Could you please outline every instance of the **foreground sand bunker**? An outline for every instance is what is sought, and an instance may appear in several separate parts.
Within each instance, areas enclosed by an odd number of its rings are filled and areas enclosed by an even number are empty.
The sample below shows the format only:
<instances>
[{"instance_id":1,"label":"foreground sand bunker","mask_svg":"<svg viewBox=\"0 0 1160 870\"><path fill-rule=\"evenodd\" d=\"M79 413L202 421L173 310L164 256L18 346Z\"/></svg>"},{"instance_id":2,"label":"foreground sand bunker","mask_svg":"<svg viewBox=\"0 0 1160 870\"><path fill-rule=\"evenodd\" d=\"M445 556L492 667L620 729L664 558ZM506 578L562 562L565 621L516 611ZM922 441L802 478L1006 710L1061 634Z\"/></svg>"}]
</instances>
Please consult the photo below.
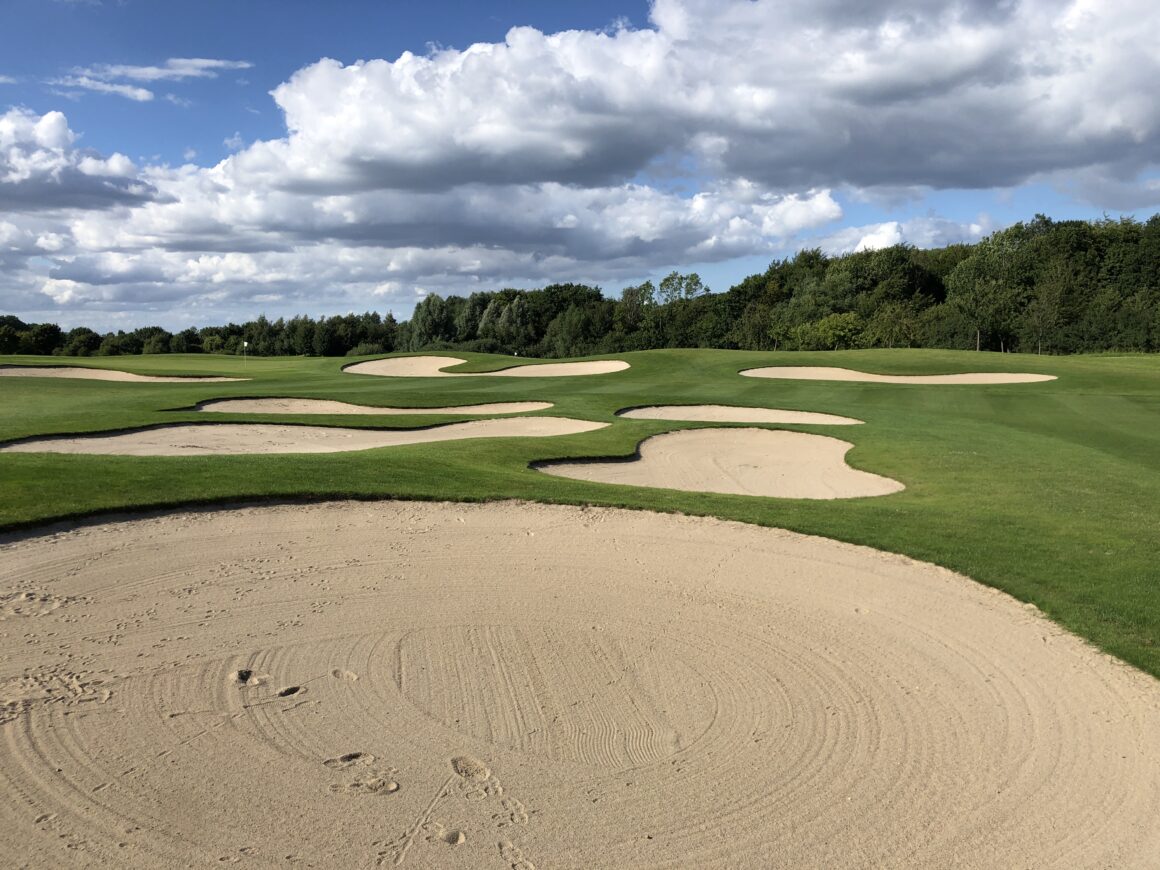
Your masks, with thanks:
<instances>
[{"instance_id":1,"label":"foreground sand bunker","mask_svg":"<svg viewBox=\"0 0 1160 870\"><path fill-rule=\"evenodd\" d=\"M907 384L1005 384L1039 382L1055 380L1057 376L1029 373L1004 373L988 372L934 375L885 375L861 372L844 368L828 367L772 366L745 370L739 373L747 377L782 379Z\"/></svg>"},{"instance_id":2,"label":"foreground sand bunker","mask_svg":"<svg viewBox=\"0 0 1160 870\"><path fill-rule=\"evenodd\" d=\"M105 435L33 439L0 446L0 452L44 452L100 455L165 456L308 453L312 454L356 451L376 448L479 438L512 437L547 437L582 433L604 428L610 424L556 417L527 417L473 421L409 430L380 430L268 424L190 424L159 427Z\"/></svg>"},{"instance_id":3,"label":"foreground sand bunker","mask_svg":"<svg viewBox=\"0 0 1160 870\"><path fill-rule=\"evenodd\" d=\"M544 364L540 365L519 365L495 371L471 373L446 372L441 369L464 363L464 359L442 356L413 356L373 360L344 367L343 372L359 374L396 377L555 377L605 374L625 370L630 367L628 363L620 360L607 360Z\"/></svg>"},{"instance_id":4,"label":"foreground sand bunker","mask_svg":"<svg viewBox=\"0 0 1160 870\"><path fill-rule=\"evenodd\" d=\"M1160 684L1102 655L1017 602L936 567L862 548L739 524L624 511L504 504L341 503L191 513L79 527L0 547L0 855L16 866L138 868L252 863L256 866L509 868L513 867L1146 867L1160 854Z\"/></svg>"},{"instance_id":5,"label":"foreground sand bunker","mask_svg":"<svg viewBox=\"0 0 1160 870\"><path fill-rule=\"evenodd\" d=\"M241 378L208 376L204 377L192 376L148 376L120 371L81 367L68 367L0 366L0 376L17 377L60 378L142 383L211 383L245 381L249 379Z\"/></svg>"},{"instance_id":6,"label":"foreground sand bunker","mask_svg":"<svg viewBox=\"0 0 1160 870\"><path fill-rule=\"evenodd\" d=\"M788 498L827 499L885 495L903 490L905 485L892 479L850 468L843 457L854 445L837 439L804 433L758 429L706 429L676 431L648 438L639 446L639 459L594 461L582 460L541 463L535 467L549 474L587 481L694 491Z\"/></svg>"},{"instance_id":7,"label":"foreground sand bunker","mask_svg":"<svg viewBox=\"0 0 1160 870\"><path fill-rule=\"evenodd\" d=\"M865 422L857 419L822 413L777 409L714 405L662 405L631 408L618 412L618 416L626 418L698 422L724 422L780 424L850 425L857 425Z\"/></svg>"},{"instance_id":8,"label":"foreground sand bunker","mask_svg":"<svg viewBox=\"0 0 1160 870\"><path fill-rule=\"evenodd\" d=\"M205 412L257 414L360 415L474 415L511 414L551 409L553 405L547 402L512 402L426 408L399 408L368 406L328 400L281 398L253 398L249 399L225 399L208 401L198 404L197 410Z\"/></svg>"}]
</instances>

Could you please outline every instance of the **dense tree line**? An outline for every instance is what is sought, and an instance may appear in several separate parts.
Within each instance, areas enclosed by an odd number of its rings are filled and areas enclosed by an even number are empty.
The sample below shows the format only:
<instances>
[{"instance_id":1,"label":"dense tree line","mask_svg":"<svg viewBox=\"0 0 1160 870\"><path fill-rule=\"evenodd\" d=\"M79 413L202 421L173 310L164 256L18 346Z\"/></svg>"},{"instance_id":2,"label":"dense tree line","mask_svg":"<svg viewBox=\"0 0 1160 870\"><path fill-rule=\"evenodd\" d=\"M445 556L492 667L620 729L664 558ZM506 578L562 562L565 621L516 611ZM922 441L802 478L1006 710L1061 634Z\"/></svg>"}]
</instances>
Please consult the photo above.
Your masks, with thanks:
<instances>
[{"instance_id":1,"label":"dense tree line","mask_svg":"<svg viewBox=\"0 0 1160 870\"><path fill-rule=\"evenodd\" d=\"M220 353L240 355L244 352L258 356L295 355L337 356L384 353L394 349L398 325L390 313L384 317L373 311L360 315L348 314L315 320L305 316L270 321L263 316L243 324L187 329L173 334L157 325L102 334L82 326L65 332L54 324L26 324L11 315L0 315L0 353L47 354L70 356L100 356L151 353Z\"/></svg>"},{"instance_id":2,"label":"dense tree line","mask_svg":"<svg viewBox=\"0 0 1160 870\"><path fill-rule=\"evenodd\" d=\"M53 324L25 324L11 316L0 317L0 353L47 353L69 355L176 352L241 353L243 340L254 355L308 354L333 356L433 349L459 349L545 357L577 356L664 347L706 347L756 349L836 349L862 347L927 347L1061 353L1116 350L1160 351L1160 214L1143 223L1133 220L1057 221L1042 216L995 233L976 244L922 251L907 245L831 257L814 248L778 261L723 293L710 294L697 275L672 273L660 282L627 287L615 301L595 287L561 283L534 290L507 289L456 296L429 295L420 302L408 323L370 313L312 320L308 317L191 329L173 335L158 327L100 335L82 327L65 333Z\"/></svg>"}]
</instances>

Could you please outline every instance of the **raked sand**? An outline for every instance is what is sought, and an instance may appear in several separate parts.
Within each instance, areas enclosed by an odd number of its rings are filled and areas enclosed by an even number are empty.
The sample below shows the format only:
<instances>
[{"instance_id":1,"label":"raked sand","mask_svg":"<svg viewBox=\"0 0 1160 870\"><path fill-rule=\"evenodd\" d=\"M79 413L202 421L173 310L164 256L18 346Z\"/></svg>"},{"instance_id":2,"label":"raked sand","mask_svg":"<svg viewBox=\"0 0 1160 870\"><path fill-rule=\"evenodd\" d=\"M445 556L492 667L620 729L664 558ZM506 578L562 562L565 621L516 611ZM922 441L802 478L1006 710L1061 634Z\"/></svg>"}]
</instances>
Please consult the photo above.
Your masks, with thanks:
<instances>
[{"instance_id":1,"label":"raked sand","mask_svg":"<svg viewBox=\"0 0 1160 870\"><path fill-rule=\"evenodd\" d=\"M647 438L639 445L639 457L626 460L572 460L537 464L537 469L552 475L588 481L691 491L802 499L827 499L885 495L904 490L904 485L892 479L851 468L843 457L854 445L836 438L789 431L705 428L678 431Z\"/></svg>"},{"instance_id":2,"label":"raked sand","mask_svg":"<svg viewBox=\"0 0 1160 870\"><path fill-rule=\"evenodd\" d=\"M747 377L782 379L858 382L900 384L1005 384L1039 382L1055 380L1056 376L1042 374L985 372L933 375L886 375L860 372L855 370L832 367L772 366L743 370L740 374Z\"/></svg>"},{"instance_id":3,"label":"raked sand","mask_svg":"<svg viewBox=\"0 0 1160 870\"><path fill-rule=\"evenodd\" d=\"M65 366L55 367L25 366L0 366L0 376L13 377L60 378L142 383L211 383L244 381L249 379L211 376L202 377L194 376L149 376L120 371L94 368Z\"/></svg>"},{"instance_id":4,"label":"raked sand","mask_svg":"<svg viewBox=\"0 0 1160 870\"><path fill-rule=\"evenodd\" d=\"M44 452L100 455L159 456L320 453L346 452L377 448L479 438L514 437L547 437L588 432L604 428L610 424L557 417L524 417L472 421L415 429L383 430L268 424L181 424L106 434L31 439L0 446L0 452Z\"/></svg>"},{"instance_id":5,"label":"raked sand","mask_svg":"<svg viewBox=\"0 0 1160 870\"><path fill-rule=\"evenodd\" d=\"M327 400L284 398L252 398L211 400L199 404L197 410L205 412L251 414L354 415L481 415L522 413L550 409L553 405L547 402L505 402L443 407L420 408L378 407Z\"/></svg>"},{"instance_id":6,"label":"raked sand","mask_svg":"<svg viewBox=\"0 0 1160 870\"><path fill-rule=\"evenodd\" d=\"M335 503L196 512L83 525L0 541L0 864L35 867L163 868L192 866L473 868L834 867L1156 867L1160 839L1160 683L1105 656L1015 601L943 569L859 547L734 523L637 512L519 504Z\"/></svg>"},{"instance_id":7,"label":"raked sand","mask_svg":"<svg viewBox=\"0 0 1160 870\"><path fill-rule=\"evenodd\" d=\"M541 364L537 365L519 365L494 371L466 373L441 371L445 368L464 363L464 359L442 356L414 356L373 360L348 366L342 370L348 373L396 377L555 377L605 374L625 370L630 367L628 363L620 360L607 360Z\"/></svg>"},{"instance_id":8,"label":"raked sand","mask_svg":"<svg viewBox=\"0 0 1160 870\"><path fill-rule=\"evenodd\" d=\"M700 422L719 422L785 424L845 425L863 424L862 420L830 414L779 409L715 405L660 405L636 407L620 411L618 415L624 418Z\"/></svg>"}]
</instances>

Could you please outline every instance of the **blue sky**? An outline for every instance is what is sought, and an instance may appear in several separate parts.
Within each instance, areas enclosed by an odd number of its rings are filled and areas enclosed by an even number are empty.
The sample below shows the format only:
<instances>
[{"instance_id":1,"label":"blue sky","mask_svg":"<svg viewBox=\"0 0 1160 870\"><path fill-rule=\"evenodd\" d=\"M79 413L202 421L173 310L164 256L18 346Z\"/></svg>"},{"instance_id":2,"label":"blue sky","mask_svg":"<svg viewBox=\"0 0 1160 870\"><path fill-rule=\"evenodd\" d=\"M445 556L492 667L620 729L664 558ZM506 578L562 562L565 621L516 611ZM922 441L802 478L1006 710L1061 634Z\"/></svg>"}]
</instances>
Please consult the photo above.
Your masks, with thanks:
<instances>
[{"instance_id":1,"label":"blue sky","mask_svg":"<svg viewBox=\"0 0 1160 870\"><path fill-rule=\"evenodd\" d=\"M321 3L316 0L203 0L159 0L0 0L0 73L18 80L0 91L0 107L23 105L41 113L58 108L66 113L73 129L83 132L85 144L102 152L121 151L143 161L155 158L173 164L181 163L188 148L196 149L200 164L218 160L230 153L222 141L238 132L246 141L283 135L283 118L268 93L295 71L326 56L346 63L373 58L394 58L405 51L424 53L430 44L463 47L473 43L501 41L513 25L533 26L545 31L606 28L622 17L644 26L648 18L648 2L608 2L560 3L526 0L501 2L373 0ZM75 70L107 64L151 65L182 56L248 61L253 67L224 73L215 78L163 83L153 100L144 104L110 95L61 98L68 88L48 83ZM179 106L164 99L167 93L190 103Z\"/></svg>"},{"instance_id":2,"label":"blue sky","mask_svg":"<svg viewBox=\"0 0 1160 870\"><path fill-rule=\"evenodd\" d=\"M972 239L1040 212L1062 219L1132 214L1143 220L1160 208L1160 107L1152 95L1160 72L1160 12L1141 0L960 0L954 4L927 0L658 0L651 2L378 2L86 0L0 0L0 312L102 329L157 323L172 328L230 320L377 309L405 317L422 296L574 280L599 284L608 292L675 270L698 271L716 291L805 246L839 252L905 242L925 247Z\"/></svg>"}]
</instances>

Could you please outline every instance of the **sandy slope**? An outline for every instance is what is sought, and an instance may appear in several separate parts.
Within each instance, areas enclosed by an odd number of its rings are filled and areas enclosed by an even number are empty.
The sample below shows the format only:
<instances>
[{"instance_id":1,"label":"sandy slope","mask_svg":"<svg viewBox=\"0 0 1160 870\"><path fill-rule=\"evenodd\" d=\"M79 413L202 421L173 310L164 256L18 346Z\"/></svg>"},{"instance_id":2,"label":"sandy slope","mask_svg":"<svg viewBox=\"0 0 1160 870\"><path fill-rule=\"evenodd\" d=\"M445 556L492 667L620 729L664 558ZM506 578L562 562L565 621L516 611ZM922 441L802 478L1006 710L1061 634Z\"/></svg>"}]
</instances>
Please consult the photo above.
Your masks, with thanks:
<instances>
[{"instance_id":1,"label":"sandy slope","mask_svg":"<svg viewBox=\"0 0 1160 870\"><path fill-rule=\"evenodd\" d=\"M108 435L32 439L2 446L0 452L40 452L143 456L222 455L292 453L327 453L475 438L512 437L546 437L587 432L605 428L608 424L557 417L524 417L463 422L418 429L383 430L268 424L184 424L135 430Z\"/></svg>"},{"instance_id":2,"label":"sandy slope","mask_svg":"<svg viewBox=\"0 0 1160 870\"><path fill-rule=\"evenodd\" d=\"M582 480L693 491L790 498L825 499L886 495L905 489L899 481L851 468L843 458L853 445L839 439L804 433L758 429L721 429L707 428L672 432L648 438L639 447L639 458L626 461L568 461L538 464L538 469L550 474Z\"/></svg>"},{"instance_id":3,"label":"sandy slope","mask_svg":"<svg viewBox=\"0 0 1160 870\"><path fill-rule=\"evenodd\" d=\"M939 568L857 547L733 523L643 513L516 504L339 503L186 513L62 529L42 537L0 540L0 860L6 866L144 868L211 865L482 868L765 867L1154 867L1160 844L1160 683L1101 655L1015 601Z\"/></svg>"},{"instance_id":4,"label":"sandy slope","mask_svg":"<svg viewBox=\"0 0 1160 870\"><path fill-rule=\"evenodd\" d=\"M219 377L146 376L127 372L93 368L61 366L57 367L25 366L0 366L0 376L15 377L44 377L129 382L172 383L207 383L244 381L249 379L243 378Z\"/></svg>"},{"instance_id":5,"label":"sandy slope","mask_svg":"<svg viewBox=\"0 0 1160 870\"><path fill-rule=\"evenodd\" d=\"M899 384L1004 384L1038 382L1055 380L1056 376L1027 373L1003 373L989 372L934 375L881 375L834 367L773 366L740 371L741 375L749 377L804 380L842 381Z\"/></svg>"},{"instance_id":6,"label":"sandy slope","mask_svg":"<svg viewBox=\"0 0 1160 870\"><path fill-rule=\"evenodd\" d=\"M618 416L635 419L647 419L704 422L725 422L748 423L788 424L852 425L864 423L857 419L823 413L776 409L717 405L662 405L632 408L618 412Z\"/></svg>"},{"instance_id":7,"label":"sandy slope","mask_svg":"<svg viewBox=\"0 0 1160 870\"><path fill-rule=\"evenodd\" d=\"M464 359L441 356L411 356L374 360L352 365L343 369L346 373L399 377L554 377L604 374L624 370L630 367L626 361L609 360L527 365L518 365L496 371L472 373L445 372L441 369L464 363Z\"/></svg>"},{"instance_id":8,"label":"sandy slope","mask_svg":"<svg viewBox=\"0 0 1160 870\"><path fill-rule=\"evenodd\" d=\"M444 407L418 408L400 408L368 406L327 400L284 398L253 398L249 399L222 399L200 403L198 411L209 412L259 414L398 415L450 414L471 415L508 414L546 410L554 406L550 402L506 402Z\"/></svg>"}]
</instances>

